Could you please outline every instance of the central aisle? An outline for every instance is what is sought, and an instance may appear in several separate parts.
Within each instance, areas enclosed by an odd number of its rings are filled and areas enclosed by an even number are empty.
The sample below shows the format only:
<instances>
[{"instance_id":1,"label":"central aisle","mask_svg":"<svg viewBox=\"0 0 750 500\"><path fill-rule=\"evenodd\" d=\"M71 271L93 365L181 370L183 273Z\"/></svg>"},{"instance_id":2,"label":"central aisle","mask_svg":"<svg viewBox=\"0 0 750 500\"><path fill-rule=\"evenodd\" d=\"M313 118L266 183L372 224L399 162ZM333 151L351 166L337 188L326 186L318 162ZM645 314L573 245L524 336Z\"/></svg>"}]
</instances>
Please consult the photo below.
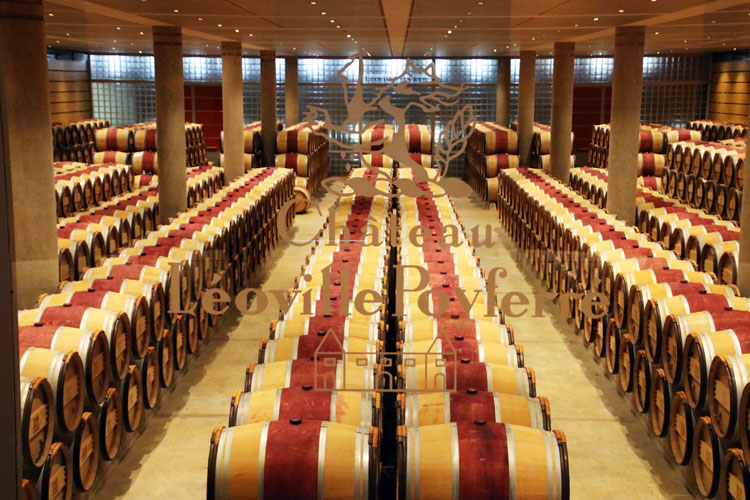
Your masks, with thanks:
<instances>
[{"instance_id":1,"label":"central aisle","mask_svg":"<svg viewBox=\"0 0 750 500\"><path fill-rule=\"evenodd\" d=\"M536 370L538 394L550 399L553 428L563 430L567 436L570 467L571 500L592 500L629 498L646 499L689 499L678 471L671 468L662 457L660 443L648 437L643 426L630 411L630 403L618 395L614 383L604 377L603 370L569 324L554 316L557 306L547 299L542 316L533 318L533 296L546 291L500 225L496 211L473 198L456 200L456 209L466 227L492 225L494 246L478 248L478 254L486 271L499 265L507 270L507 277L500 281L498 293L516 292L527 294L532 305L524 316L506 319L515 329L516 341L524 347L526 364ZM204 500L209 440L214 426L227 424L231 394L243 388L246 364L257 361L258 340L267 338L269 323L279 315L273 299L262 314L228 317L203 348L201 356L193 360L185 377L134 445L125 459L101 483L104 487L90 495L98 500L177 498L181 500ZM282 242L264 264L256 280L256 286L265 291L290 289L310 248L310 243L297 246ZM318 232L335 197L327 194L315 200L323 216L313 208L296 219L291 233L297 242L307 241Z\"/></svg>"}]
</instances>

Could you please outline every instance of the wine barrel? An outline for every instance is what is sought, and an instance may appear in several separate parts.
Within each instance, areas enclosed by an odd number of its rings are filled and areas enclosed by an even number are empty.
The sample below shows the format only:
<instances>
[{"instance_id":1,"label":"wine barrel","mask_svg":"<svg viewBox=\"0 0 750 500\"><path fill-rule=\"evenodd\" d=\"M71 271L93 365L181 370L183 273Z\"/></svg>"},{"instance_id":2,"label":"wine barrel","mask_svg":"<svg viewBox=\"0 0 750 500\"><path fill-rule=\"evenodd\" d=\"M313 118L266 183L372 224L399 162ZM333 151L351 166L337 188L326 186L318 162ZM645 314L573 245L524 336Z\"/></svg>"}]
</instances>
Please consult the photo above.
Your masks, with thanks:
<instances>
[{"instance_id":1,"label":"wine barrel","mask_svg":"<svg viewBox=\"0 0 750 500\"><path fill-rule=\"evenodd\" d=\"M40 500L71 500L74 488L72 458L69 448L64 444L60 442L54 442L52 446L43 466L40 474L37 480L36 486Z\"/></svg>"},{"instance_id":2,"label":"wine barrel","mask_svg":"<svg viewBox=\"0 0 750 500\"><path fill-rule=\"evenodd\" d=\"M98 151L93 156L93 163L98 164L107 164L130 165L132 162L132 154L129 152L117 151L113 151Z\"/></svg>"},{"instance_id":3,"label":"wine barrel","mask_svg":"<svg viewBox=\"0 0 750 500\"><path fill-rule=\"evenodd\" d=\"M465 390L473 388L479 390L535 397L536 393L534 370L528 367L517 368L478 362L463 359L459 362L446 361L444 366L434 366L434 362L429 362L425 365L413 366L399 365L398 369L402 387L408 391L433 389L438 390ZM420 354L414 356L429 360L429 355Z\"/></svg>"},{"instance_id":4,"label":"wine barrel","mask_svg":"<svg viewBox=\"0 0 750 500\"><path fill-rule=\"evenodd\" d=\"M301 213L305 213L311 205L311 195L309 191L303 187L295 186L294 189L294 196L293 196L296 201L294 205L294 212L298 214Z\"/></svg>"},{"instance_id":5,"label":"wine barrel","mask_svg":"<svg viewBox=\"0 0 750 500\"><path fill-rule=\"evenodd\" d=\"M726 218L735 221L739 223L741 210L741 205L742 191L735 188L729 188L727 194Z\"/></svg>"},{"instance_id":6,"label":"wine barrel","mask_svg":"<svg viewBox=\"0 0 750 500\"><path fill-rule=\"evenodd\" d=\"M144 358L135 362L140 371L143 391L143 406L147 409L154 409L159 399L160 381L160 367L156 347L150 345Z\"/></svg>"},{"instance_id":7,"label":"wine barrel","mask_svg":"<svg viewBox=\"0 0 750 500\"><path fill-rule=\"evenodd\" d=\"M640 135L639 152L663 153L666 144L664 135L661 130L653 128L646 128L642 127L640 130Z\"/></svg>"},{"instance_id":8,"label":"wine barrel","mask_svg":"<svg viewBox=\"0 0 750 500\"><path fill-rule=\"evenodd\" d=\"M234 500L256 498L292 498L298 500L312 500L320 498L377 498L379 463L379 432L377 428L359 427L323 421L307 420L296 417L292 419L243 425L229 428L217 427L212 434L208 465L207 500ZM295 446L294 466L289 466L289 445Z\"/></svg>"},{"instance_id":9,"label":"wine barrel","mask_svg":"<svg viewBox=\"0 0 750 500\"><path fill-rule=\"evenodd\" d=\"M412 353L423 353L428 352L441 354L446 358L456 360L465 359L497 365L516 367L524 367L523 349L521 345L507 345L494 342L484 342L480 340L468 339L455 339L449 342L444 337L439 339L405 343L403 347L404 357ZM421 366L425 363L425 359L415 359L416 363Z\"/></svg>"},{"instance_id":10,"label":"wine barrel","mask_svg":"<svg viewBox=\"0 0 750 500\"><path fill-rule=\"evenodd\" d=\"M98 152L112 150L127 152L132 152L135 148L135 137L133 128L123 127L121 128L110 128L100 129L95 132L95 145Z\"/></svg>"},{"instance_id":11,"label":"wine barrel","mask_svg":"<svg viewBox=\"0 0 750 500\"><path fill-rule=\"evenodd\" d=\"M725 439L734 439L738 438L739 405L743 390L750 380L747 369L750 365L750 355L746 354L738 355L719 355L714 358L709 369L708 390L708 408L713 422L713 426L718 436Z\"/></svg>"},{"instance_id":12,"label":"wine barrel","mask_svg":"<svg viewBox=\"0 0 750 500\"><path fill-rule=\"evenodd\" d=\"M137 365L129 365L127 374L120 384L119 390L122 397L123 419L124 428L128 432L134 432L138 430L142 421L144 404L143 399L143 388L140 370Z\"/></svg>"},{"instance_id":13,"label":"wine barrel","mask_svg":"<svg viewBox=\"0 0 750 500\"><path fill-rule=\"evenodd\" d=\"M670 407L673 396L672 385L667 382L663 369L659 368L655 368L651 380L651 392L649 396L649 422L652 430L657 437L665 437L669 430L669 419Z\"/></svg>"},{"instance_id":14,"label":"wine barrel","mask_svg":"<svg viewBox=\"0 0 750 500\"><path fill-rule=\"evenodd\" d=\"M710 362L718 355L737 355L750 352L750 330L746 327L710 332L690 333L685 340L684 355L684 385L690 405L694 408L703 408L707 400L707 396Z\"/></svg>"},{"instance_id":15,"label":"wine barrel","mask_svg":"<svg viewBox=\"0 0 750 500\"><path fill-rule=\"evenodd\" d=\"M95 482L99 465L99 432L94 414L90 412L84 412L79 425L75 432L73 440L70 448L72 465L72 475L76 490L82 492L89 491L93 486Z\"/></svg>"},{"instance_id":16,"label":"wine barrel","mask_svg":"<svg viewBox=\"0 0 750 500\"><path fill-rule=\"evenodd\" d=\"M544 498L558 500L568 500L570 496L569 473L565 435L559 431L552 432L507 424L479 420L472 423L449 423L412 428L400 427L398 431L398 480L399 498L461 498L467 500L493 498Z\"/></svg>"},{"instance_id":17,"label":"wine barrel","mask_svg":"<svg viewBox=\"0 0 750 500\"><path fill-rule=\"evenodd\" d=\"M171 268L163 261L157 261L157 266L140 263L134 258L119 258L107 259L99 267L90 269L86 272L83 279L104 279L109 277L130 279L161 284L165 294L166 306L170 309L187 306L190 296L189 278L183 266L177 265L179 275L173 277ZM172 291L171 286L172 279L176 279L176 285L179 292L180 304L171 304ZM161 332L153 331L158 338Z\"/></svg>"},{"instance_id":18,"label":"wine barrel","mask_svg":"<svg viewBox=\"0 0 750 500\"><path fill-rule=\"evenodd\" d=\"M306 385L301 387L263 390L248 392L235 392L232 397L230 408L229 427L271 421L296 419L327 421L354 426L380 426L381 397L377 393L348 391L314 391L312 386Z\"/></svg>"},{"instance_id":19,"label":"wine barrel","mask_svg":"<svg viewBox=\"0 0 750 500\"><path fill-rule=\"evenodd\" d=\"M130 325L126 314L86 307L69 305L19 311L19 326L50 325L65 326L95 331L103 330L107 338L110 352L110 375L114 381L119 381L124 375L130 360Z\"/></svg>"},{"instance_id":20,"label":"wine barrel","mask_svg":"<svg viewBox=\"0 0 750 500\"><path fill-rule=\"evenodd\" d=\"M156 343L156 350L159 368L159 383L161 388L171 388L174 382L174 373L175 365L174 361L175 353L174 344L172 335L166 334Z\"/></svg>"},{"instance_id":21,"label":"wine barrel","mask_svg":"<svg viewBox=\"0 0 750 500\"><path fill-rule=\"evenodd\" d=\"M142 128L134 131L134 150L139 152L146 151L157 151L157 128Z\"/></svg>"},{"instance_id":22,"label":"wine barrel","mask_svg":"<svg viewBox=\"0 0 750 500\"><path fill-rule=\"evenodd\" d=\"M55 413L53 409L55 405L52 389L46 378L40 377L32 378L22 377L20 382L21 410L21 444L24 467L30 470L35 470L42 466L47 456L51 446L54 432L54 423Z\"/></svg>"},{"instance_id":23,"label":"wine barrel","mask_svg":"<svg viewBox=\"0 0 750 500\"><path fill-rule=\"evenodd\" d=\"M179 315L174 318L171 330L164 336L171 336L173 348L172 358L175 370L179 371L183 370L187 361L188 351L188 344L194 341L193 350L197 341L197 333L194 327L192 330L192 340L188 341L187 323L184 315Z\"/></svg>"},{"instance_id":24,"label":"wine barrel","mask_svg":"<svg viewBox=\"0 0 750 500\"><path fill-rule=\"evenodd\" d=\"M102 330L93 331L54 325L45 325L40 324L31 326L21 326L18 331L19 337L19 352L23 352L30 347L38 347L65 352L72 351L79 353L84 368L85 394L90 402L99 403L104 399L109 382L109 376L107 368L110 358L110 353L106 336Z\"/></svg>"},{"instance_id":25,"label":"wine barrel","mask_svg":"<svg viewBox=\"0 0 750 500\"><path fill-rule=\"evenodd\" d=\"M319 359L328 358L343 359L344 353L357 353L370 358L370 363L375 364L374 356L378 351L382 350L380 344L363 339L340 336L330 334L323 337L316 335L303 335L278 339L261 340L258 355L258 363L269 363L277 361L285 361L297 359L312 359L318 351Z\"/></svg>"},{"instance_id":26,"label":"wine barrel","mask_svg":"<svg viewBox=\"0 0 750 500\"><path fill-rule=\"evenodd\" d=\"M151 282L121 278L110 277L103 279L83 279L73 282L61 283L60 293L73 292L81 292L91 290L116 292L137 297L142 296L146 301L149 307L149 316L151 320L151 332L164 330L165 318L167 310L165 293L161 284L157 282Z\"/></svg>"},{"instance_id":27,"label":"wine barrel","mask_svg":"<svg viewBox=\"0 0 750 500\"><path fill-rule=\"evenodd\" d=\"M406 144L409 152L412 153L416 153L431 154L433 145L431 129L428 126L408 123L404 131Z\"/></svg>"},{"instance_id":28,"label":"wine barrel","mask_svg":"<svg viewBox=\"0 0 750 500\"><path fill-rule=\"evenodd\" d=\"M739 249L739 241L723 241L719 242L714 242L704 245L701 254L700 265L702 271L713 273L716 275L720 274L720 270L719 263L722 256L727 252L738 253Z\"/></svg>"},{"instance_id":29,"label":"wine barrel","mask_svg":"<svg viewBox=\"0 0 750 500\"><path fill-rule=\"evenodd\" d=\"M100 440L100 451L102 459L109 461L114 460L119 453L122 444L123 428L123 412L121 398L119 391L115 388L109 388L104 402L97 408Z\"/></svg>"},{"instance_id":30,"label":"wine barrel","mask_svg":"<svg viewBox=\"0 0 750 500\"><path fill-rule=\"evenodd\" d=\"M628 312L633 301L631 290L633 286L672 282L688 282L710 284L714 284L714 277L706 273L676 269L648 269L648 270L620 273L616 276L613 294L609 297L611 302L614 302L614 315L618 328L624 328L627 324Z\"/></svg>"},{"instance_id":31,"label":"wine barrel","mask_svg":"<svg viewBox=\"0 0 750 500\"><path fill-rule=\"evenodd\" d=\"M454 321L429 319L406 322L401 330L403 335L400 340L407 342L415 342L429 340L444 336L452 341L459 341L463 338L480 340L508 345L514 344L514 331L511 325L498 324L494 322L464 318Z\"/></svg>"},{"instance_id":32,"label":"wine barrel","mask_svg":"<svg viewBox=\"0 0 750 500\"><path fill-rule=\"evenodd\" d=\"M745 311L750 311L750 299L713 293L694 293L661 299L651 300L647 303L644 313L645 320L643 330L644 343L650 362L658 362L662 360L663 329L669 315L678 316L703 311L711 313L718 313L730 310Z\"/></svg>"},{"instance_id":33,"label":"wine barrel","mask_svg":"<svg viewBox=\"0 0 750 500\"><path fill-rule=\"evenodd\" d=\"M693 409L689 405L684 391L677 391L670 405L669 424L669 443L673 458L678 465L686 465L690 463L693 451L693 443L695 423L695 414Z\"/></svg>"},{"instance_id":34,"label":"wine barrel","mask_svg":"<svg viewBox=\"0 0 750 500\"><path fill-rule=\"evenodd\" d=\"M68 248L62 248L58 246L58 277L60 281L63 281L75 279L76 275L76 271L74 265L73 256Z\"/></svg>"},{"instance_id":35,"label":"wine barrel","mask_svg":"<svg viewBox=\"0 0 750 500\"><path fill-rule=\"evenodd\" d=\"M518 168L519 164L519 156L514 154L494 154L484 156L484 169L483 176L488 178L497 176L500 170L511 168Z\"/></svg>"},{"instance_id":36,"label":"wine barrel","mask_svg":"<svg viewBox=\"0 0 750 500\"><path fill-rule=\"evenodd\" d=\"M664 173L666 169L666 156L661 154L647 153L639 153L638 158L638 176L654 176L661 177Z\"/></svg>"},{"instance_id":37,"label":"wine barrel","mask_svg":"<svg viewBox=\"0 0 750 500\"><path fill-rule=\"evenodd\" d=\"M635 357L636 353L635 346L629 334L622 334L619 341L618 363L617 361L618 368L617 373L619 386L622 391L628 393L633 392L633 376L635 369Z\"/></svg>"},{"instance_id":38,"label":"wine barrel","mask_svg":"<svg viewBox=\"0 0 750 500\"><path fill-rule=\"evenodd\" d=\"M133 170L135 175L147 174L151 175L158 174L158 153L149 151L140 151L132 154L132 162Z\"/></svg>"},{"instance_id":39,"label":"wine barrel","mask_svg":"<svg viewBox=\"0 0 750 500\"><path fill-rule=\"evenodd\" d=\"M706 497L713 498L718 492L721 463L724 453L724 445L717 436L716 429L711 418L707 417L701 417L697 419L693 440L693 470L697 487L700 493Z\"/></svg>"},{"instance_id":40,"label":"wine barrel","mask_svg":"<svg viewBox=\"0 0 750 500\"><path fill-rule=\"evenodd\" d=\"M288 168L294 170L298 177L311 177L312 174L315 167L311 163L310 159L311 157L305 154L293 153L275 154L275 166L278 168Z\"/></svg>"},{"instance_id":41,"label":"wine barrel","mask_svg":"<svg viewBox=\"0 0 750 500\"><path fill-rule=\"evenodd\" d=\"M547 430L551 430L550 408L549 401L545 398L532 398L507 394L467 389L468 390L448 393L401 394L397 396L398 423L410 427L417 427L427 425L446 424L451 422L470 423L479 420L517 425Z\"/></svg>"},{"instance_id":42,"label":"wine barrel","mask_svg":"<svg viewBox=\"0 0 750 500\"><path fill-rule=\"evenodd\" d=\"M721 283L730 284L737 284L737 279L738 257L739 252L726 252L719 258L719 272L716 273Z\"/></svg>"},{"instance_id":43,"label":"wine barrel","mask_svg":"<svg viewBox=\"0 0 750 500\"><path fill-rule=\"evenodd\" d=\"M107 245L104 238L100 232L86 231L71 227L67 228L58 228L57 234L58 238L85 243L89 251L89 256L90 260L88 264L94 267L107 253Z\"/></svg>"},{"instance_id":44,"label":"wine barrel","mask_svg":"<svg viewBox=\"0 0 750 500\"><path fill-rule=\"evenodd\" d=\"M83 410L85 395L84 368L79 355L75 351L65 352L35 347L25 347L23 351L19 351L20 357L20 373L22 377L30 378L43 377L47 379L54 395L55 410L56 414L54 419L56 435L69 436L77 427Z\"/></svg>"},{"instance_id":45,"label":"wine barrel","mask_svg":"<svg viewBox=\"0 0 750 500\"><path fill-rule=\"evenodd\" d=\"M251 363L246 369L245 384L245 392L263 389L271 389L311 385L318 390L325 389L329 390L355 387L364 390L373 390L375 380L375 370L373 366L359 366L354 362L347 362L337 361L335 365L322 360L301 359L262 364ZM348 387L343 386L345 379Z\"/></svg>"},{"instance_id":46,"label":"wine barrel","mask_svg":"<svg viewBox=\"0 0 750 500\"><path fill-rule=\"evenodd\" d=\"M719 482L718 497L724 499L746 499L750 490L750 468L741 450L734 448L730 448L726 452L722 460L719 476Z\"/></svg>"},{"instance_id":47,"label":"wine barrel","mask_svg":"<svg viewBox=\"0 0 750 500\"><path fill-rule=\"evenodd\" d=\"M643 327L646 306L650 300L685 295L691 295L699 293L733 296L739 295L738 289L732 286L684 282L668 282L659 284L637 285L631 286L627 327L636 344L640 345L642 341Z\"/></svg>"},{"instance_id":48,"label":"wine barrel","mask_svg":"<svg viewBox=\"0 0 750 500\"><path fill-rule=\"evenodd\" d=\"M645 350L641 349L636 352L634 363L633 403L637 411L644 414L649 412L650 397L652 390L652 364L647 360Z\"/></svg>"}]
</instances>

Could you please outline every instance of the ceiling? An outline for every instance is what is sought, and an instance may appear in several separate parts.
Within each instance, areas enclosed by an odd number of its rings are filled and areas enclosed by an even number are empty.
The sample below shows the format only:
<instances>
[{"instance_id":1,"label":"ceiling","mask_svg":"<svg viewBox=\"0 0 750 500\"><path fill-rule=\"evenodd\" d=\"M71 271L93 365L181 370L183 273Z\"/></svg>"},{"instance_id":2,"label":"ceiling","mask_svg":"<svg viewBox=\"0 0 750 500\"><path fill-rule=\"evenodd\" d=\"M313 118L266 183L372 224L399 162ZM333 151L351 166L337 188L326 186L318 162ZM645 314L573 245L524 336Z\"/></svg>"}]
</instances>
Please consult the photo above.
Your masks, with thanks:
<instances>
[{"instance_id":1,"label":"ceiling","mask_svg":"<svg viewBox=\"0 0 750 500\"><path fill-rule=\"evenodd\" d=\"M44 0L48 44L51 48L92 52L123 53L151 53L151 27L158 25L182 26L185 54L219 55L221 41L241 41L247 55L257 54L260 49L276 49L277 55L322 56L347 56L361 50L374 57L424 57L488 57L517 54L521 50L537 50L542 55L550 55L555 41L575 41L578 55L608 54L613 51L615 26L646 25L646 52L656 54L750 49L750 1L730 0L329 0Z\"/></svg>"}]
</instances>

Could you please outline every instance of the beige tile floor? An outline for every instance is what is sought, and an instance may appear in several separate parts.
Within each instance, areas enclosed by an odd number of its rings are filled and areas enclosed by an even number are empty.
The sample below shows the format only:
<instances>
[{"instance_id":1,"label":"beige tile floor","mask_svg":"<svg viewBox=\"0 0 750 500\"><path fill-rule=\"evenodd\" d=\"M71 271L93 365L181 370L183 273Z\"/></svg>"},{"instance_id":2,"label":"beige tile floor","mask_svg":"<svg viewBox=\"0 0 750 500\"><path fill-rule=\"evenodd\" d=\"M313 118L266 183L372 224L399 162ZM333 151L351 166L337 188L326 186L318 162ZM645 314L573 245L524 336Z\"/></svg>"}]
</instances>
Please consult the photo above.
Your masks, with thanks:
<instances>
[{"instance_id":1,"label":"beige tile floor","mask_svg":"<svg viewBox=\"0 0 750 500\"><path fill-rule=\"evenodd\" d=\"M633 499L638 500L690 498L677 471L667 464L658 441L647 436L642 422L631 413L629 402L617 394L613 382L604 377L602 369L568 324L554 316L555 306L548 302L541 318L529 314L507 321L515 327L517 342L524 346L526 363L536 370L538 393L550 398L553 427L564 431L567 437L570 463L571 500ZM231 394L243 386L245 366L255 359L259 339L266 338L269 323L277 313L270 306L263 314L229 318L203 347L201 355L192 362L187 373L122 461L111 468L90 497L99 500L125 499L130 500L164 499L197 500L205 498L206 468L211 431L216 425L226 425ZM495 247L478 249L485 268L503 266L509 274L499 285L499 293L513 291L532 294L545 291L498 221L495 213L473 198L456 201L460 217L467 226L492 224ZM310 246L294 246L283 243L273 253L256 279L259 289L290 289ZM296 219L293 236L300 241L310 238L321 226L323 218L312 210ZM334 199L328 194L315 200L324 214Z\"/></svg>"}]
</instances>

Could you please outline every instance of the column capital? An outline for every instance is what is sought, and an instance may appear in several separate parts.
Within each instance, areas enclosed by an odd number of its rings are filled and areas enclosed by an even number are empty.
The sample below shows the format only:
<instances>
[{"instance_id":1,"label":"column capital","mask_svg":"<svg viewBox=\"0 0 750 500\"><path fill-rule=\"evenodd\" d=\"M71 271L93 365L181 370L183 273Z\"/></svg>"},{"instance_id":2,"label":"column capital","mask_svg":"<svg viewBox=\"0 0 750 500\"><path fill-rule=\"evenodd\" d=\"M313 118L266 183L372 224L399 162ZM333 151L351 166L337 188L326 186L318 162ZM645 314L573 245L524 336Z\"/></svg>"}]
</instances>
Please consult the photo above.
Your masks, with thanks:
<instances>
[{"instance_id":1,"label":"column capital","mask_svg":"<svg viewBox=\"0 0 750 500\"><path fill-rule=\"evenodd\" d=\"M520 54L521 59L526 59L530 58L535 59L537 54L536 51L532 50L522 50L521 49Z\"/></svg>"},{"instance_id":2,"label":"column capital","mask_svg":"<svg viewBox=\"0 0 750 500\"><path fill-rule=\"evenodd\" d=\"M261 50L260 53L260 57L261 61L266 60L275 60L276 56L276 51L274 50Z\"/></svg>"},{"instance_id":3,"label":"column capital","mask_svg":"<svg viewBox=\"0 0 750 500\"><path fill-rule=\"evenodd\" d=\"M222 41L221 44L221 48L222 56L242 56L242 42L226 41Z\"/></svg>"},{"instance_id":4,"label":"column capital","mask_svg":"<svg viewBox=\"0 0 750 500\"><path fill-rule=\"evenodd\" d=\"M645 40L645 26L619 26L615 28L615 46L632 46L643 45Z\"/></svg>"},{"instance_id":5,"label":"column capital","mask_svg":"<svg viewBox=\"0 0 750 500\"><path fill-rule=\"evenodd\" d=\"M554 42L554 56L575 56L575 42Z\"/></svg>"},{"instance_id":6,"label":"column capital","mask_svg":"<svg viewBox=\"0 0 750 500\"><path fill-rule=\"evenodd\" d=\"M153 26L152 31L153 45L182 45L182 28L173 26Z\"/></svg>"}]
</instances>

